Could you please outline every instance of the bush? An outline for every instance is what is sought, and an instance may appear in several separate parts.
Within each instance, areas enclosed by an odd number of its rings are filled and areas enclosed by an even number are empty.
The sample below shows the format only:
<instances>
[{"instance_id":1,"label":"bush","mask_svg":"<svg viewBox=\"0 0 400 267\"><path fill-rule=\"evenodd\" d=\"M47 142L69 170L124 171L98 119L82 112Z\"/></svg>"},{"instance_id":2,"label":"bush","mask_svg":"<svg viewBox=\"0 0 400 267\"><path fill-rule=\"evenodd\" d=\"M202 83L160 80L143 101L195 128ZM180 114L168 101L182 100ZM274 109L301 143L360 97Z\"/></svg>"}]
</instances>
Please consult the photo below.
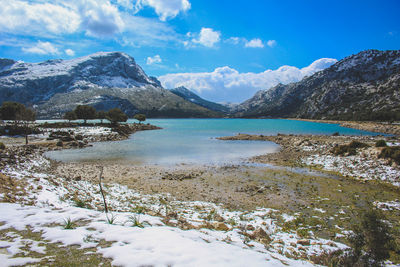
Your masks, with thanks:
<instances>
[{"instance_id":1,"label":"bush","mask_svg":"<svg viewBox=\"0 0 400 267\"><path fill-rule=\"evenodd\" d=\"M378 157L381 158L393 160L398 164L400 164L400 146L395 146L397 147L387 147L383 148L381 152Z\"/></svg>"},{"instance_id":2,"label":"bush","mask_svg":"<svg viewBox=\"0 0 400 267\"><path fill-rule=\"evenodd\" d=\"M375 144L376 147L386 147L387 146L386 141L381 139L382 140L378 140Z\"/></svg>"},{"instance_id":3,"label":"bush","mask_svg":"<svg viewBox=\"0 0 400 267\"><path fill-rule=\"evenodd\" d=\"M348 145L348 146L352 148L361 148L368 147L368 145L364 143L354 140Z\"/></svg>"},{"instance_id":4,"label":"bush","mask_svg":"<svg viewBox=\"0 0 400 267\"><path fill-rule=\"evenodd\" d=\"M382 213L376 209L372 208L360 215L361 218L359 222L353 226L353 234L349 237L350 249L338 250L331 252L325 252L320 255L313 258L314 263L330 266L342 266L346 267L361 266L382 266L382 263L390 257L390 253L394 248L394 238L391 232L390 226L385 221L386 219Z\"/></svg>"},{"instance_id":5,"label":"bush","mask_svg":"<svg viewBox=\"0 0 400 267\"><path fill-rule=\"evenodd\" d=\"M0 142L0 150L2 150L6 148L7 147L3 144L5 143Z\"/></svg>"},{"instance_id":6,"label":"bush","mask_svg":"<svg viewBox=\"0 0 400 267\"><path fill-rule=\"evenodd\" d=\"M335 155L348 155L346 156L352 155L356 155L357 151L355 150L358 148L368 147L368 145L364 143L357 141L353 140L352 142L346 145L340 145L336 147L333 148L331 152Z\"/></svg>"},{"instance_id":7,"label":"bush","mask_svg":"<svg viewBox=\"0 0 400 267\"><path fill-rule=\"evenodd\" d=\"M390 257L390 250L393 249L393 243L394 239L390 232L390 229L388 224L384 222L386 219L382 213L376 209L371 209L363 214L360 223L353 228L354 235L349 239L357 255L361 255L361 261L367 264L367 266L379 266L381 262L382 262ZM364 250L364 255L361 254Z\"/></svg>"}]
</instances>

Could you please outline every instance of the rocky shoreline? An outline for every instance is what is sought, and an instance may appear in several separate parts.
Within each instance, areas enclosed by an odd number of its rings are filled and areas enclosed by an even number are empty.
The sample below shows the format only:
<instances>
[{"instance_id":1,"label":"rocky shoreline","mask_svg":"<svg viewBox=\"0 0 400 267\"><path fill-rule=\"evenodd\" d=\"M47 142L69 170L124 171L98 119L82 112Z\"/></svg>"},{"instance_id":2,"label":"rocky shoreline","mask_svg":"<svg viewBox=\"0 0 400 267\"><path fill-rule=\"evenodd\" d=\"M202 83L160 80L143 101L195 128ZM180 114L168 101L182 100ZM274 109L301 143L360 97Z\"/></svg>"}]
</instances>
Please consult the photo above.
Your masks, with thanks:
<instances>
[{"instance_id":1,"label":"rocky shoreline","mask_svg":"<svg viewBox=\"0 0 400 267\"><path fill-rule=\"evenodd\" d=\"M125 140L132 134L139 131L152 130L157 130L162 128L149 124L144 124L135 123L131 124L118 125L110 127L106 124L100 126L60 127L39 127L41 134L32 135L29 137L30 143L25 146L25 137L6 137L0 138L0 140L7 148L0 150L0 168L5 168L8 166L18 165L24 162L26 158L33 154L42 155L47 151L66 149L77 149L92 146L92 143L97 142L114 141Z\"/></svg>"},{"instance_id":2,"label":"rocky shoreline","mask_svg":"<svg viewBox=\"0 0 400 267\"><path fill-rule=\"evenodd\" d=\"M371 131L369 132L383 133L393 135L400 136L400 124L398 123L381 122L361 121L350 121L328 120L322 120L302 119L294 118L288 120L292 120L307 121L313 122L333 124L337 124L343 127L352 128L360 130Z\"/></svg>"},{"instance_id":3,"label":"rocky shoreline","mask_svg":"<svg viewBox=\"0 0 400 267\"><path fill-rule=\"evenodd\" d=\"M272 164L277 166L304 167L312 168L324 171L362 180L370 180L383 181L400 187L400 168L399 164L392 160L379 157L384 147L376 147L376 142L383 139L389 146L396 147L400 145L400 140L398 137L378 136L342 136L336 135L332 136L318 135L288 135L280 134L273 136L239 134L235 136L223 137L217 138L220 140L247 140L270 141L278 144L282 147L278 152L274 153L257 156L250 159L253 162ZM365 147L357 148L354 154L350 155L345 154L339 155L333 151L336 147L349 145L353 141L359 142L366 145Z\"/></svg>"}]
</instances>

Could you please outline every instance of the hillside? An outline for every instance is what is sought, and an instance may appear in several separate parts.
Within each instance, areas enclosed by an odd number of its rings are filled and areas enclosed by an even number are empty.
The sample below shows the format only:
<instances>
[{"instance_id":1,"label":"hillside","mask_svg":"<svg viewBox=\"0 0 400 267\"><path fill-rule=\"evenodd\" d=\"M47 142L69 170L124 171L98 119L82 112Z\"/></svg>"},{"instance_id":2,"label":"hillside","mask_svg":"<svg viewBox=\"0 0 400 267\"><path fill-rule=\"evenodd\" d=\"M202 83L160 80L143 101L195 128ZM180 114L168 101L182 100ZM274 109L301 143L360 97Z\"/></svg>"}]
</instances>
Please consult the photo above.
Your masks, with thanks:
<instances>
[{"instance_id":1,"label":"hillside","mask_svg":"<svg viewBox=\"0 0 400 267\"><path fill-rule=\"evenodd\" d=\"M235 116L242 117L291 117L317 119L362 120L400 120L400 50L388 51L368 50L345 58L328 68L298 82L285 85L280 84L270 89L257 92L252 98L237 106Z\"/></svg>"},{"instance_id":2,"label":"hillside","mask_svg":"<svg viewBox=\"0 0 400 267\"><path fill-rule=\"evenodd\" d=\"M185 87L182 86L169 90L173 93L185 99L186 100L198 105L214 111L221 112L229 112L229 107L213 102L204 99L200 97L196 94Z\"/></svg>"},{"instance_id":3,"label":"hillside","mask_svg":"<svg viewBox=\"0 0 400 267\"><path fill-rule=\"evenodd\" d=\"M150 117L213 117L221 115L218 113L184 100L169 91L162 88L158 80L153 77L148 77L134 59L125 53L115 52L100 52L88 56L69 60L50 60L39 63L31 63L19 62L8 59L0 59L0 103L7 101L17 101L33 107L37 112L39 118L59 118L67 111L72 110L77 104L89 104L100 110L107 110L111 108L118 107L131 116L136 113L141 112Z\"/></svg>"}]
</instances>

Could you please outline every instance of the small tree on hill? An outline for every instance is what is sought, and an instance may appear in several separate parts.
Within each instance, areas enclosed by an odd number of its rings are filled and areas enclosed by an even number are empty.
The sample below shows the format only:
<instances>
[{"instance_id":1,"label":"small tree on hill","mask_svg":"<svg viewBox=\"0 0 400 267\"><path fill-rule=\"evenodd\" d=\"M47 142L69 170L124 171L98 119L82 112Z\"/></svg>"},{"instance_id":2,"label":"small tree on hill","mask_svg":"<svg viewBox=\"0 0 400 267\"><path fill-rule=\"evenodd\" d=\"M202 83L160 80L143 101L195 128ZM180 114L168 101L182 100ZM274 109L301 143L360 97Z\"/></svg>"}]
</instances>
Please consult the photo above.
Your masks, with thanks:
<instances>
[{"instance_id":1,"label":"small tree on hill","mask_svg":"<svg viewBox=\"0 0 400 267\"><path fill-rule=\"evenodd\" d=\"M31 129L29 126L29 122L32 122L36 120L36 114L32 109L26 108L23 104L16 102L4 102L0 108L0 110L1 118L5 120L12 120L15 122L15 126L16 130L18 128L17 126L19 122L23 122L21 127L25 136L25 140L27 145L28 143L28 136Z\"/></svg>"},{"instance_id":2,"label":"small tree on hill","mask_svg":"<svg viewBox=\"0 0 400 267\"><path fill-rule=\"evenodd\" d=\"M119 122L126 122L128 118L128 116L118 108L114 108L114 109L109 110L106 117L112 124L116 124Z\"/></svg>"},{"instance_id":3,"label":"small tree on hill","mask_svg":"<svg viewBox=\"0 0 400 267\"><path fill-rule=\"evenodd\" d=\"M78 105L75 109L74 111L76 115L77 119L83 119L85 124L87 123L87 120L94 119L96 118L96 110L94 107L87 105Z\"/></svg>"},{"instance_id":4,"label":"small tree on hill","mask_svg":"<svg viewBox=\"0 0 400 267\"><path fill-rule=\"evenodd\" d=\"M69 121L69 122L73 120L76 120L77 118L76 113L73 111L69 111L65 113L63 118Z\"/></svg>"},{"instance_id":5,"label":"small tree on hill","mask_svg":"<svg viewBox=\"0 0 400 267\"><path fill-rule=\"evenodd\" d=\"M134 119L138 120L139 122L140 123L146 120L146 116L143 114L136 114L135 116L134 114Z\"/></svg>"},{"instance_id":6,"label":"small tree on hill","mask_svg":"<svg viewBox=\"0 0 400 267\"><path fill-rule=\"evenodd\" d=\"M99 111L97 114L97 119L100 119L101 121L102 124L103 122L103 120L107 118L107 112L103 111Z\"/></svg>"}]
</instances>

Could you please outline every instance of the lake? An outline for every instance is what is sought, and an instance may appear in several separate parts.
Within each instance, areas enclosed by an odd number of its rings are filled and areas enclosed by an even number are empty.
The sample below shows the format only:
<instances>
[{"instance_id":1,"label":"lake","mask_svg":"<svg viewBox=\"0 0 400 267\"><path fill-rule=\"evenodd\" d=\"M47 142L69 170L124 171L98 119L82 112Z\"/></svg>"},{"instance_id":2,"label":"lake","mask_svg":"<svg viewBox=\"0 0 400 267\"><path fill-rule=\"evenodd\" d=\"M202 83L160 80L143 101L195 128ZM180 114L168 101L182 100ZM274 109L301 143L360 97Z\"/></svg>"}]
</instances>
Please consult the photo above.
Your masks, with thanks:
<instances>
[{"instance_id":1,"label":"lake","mask_svg":"<svg viewBox=\"0 0 400 267\"><path fill-rule=\"evenodd\" d=\"M121 141L93 143L93 147L47 152L47 156L55 160L68 162L85 161L91 162L100 160L126 162L132 164L141 164L150 165L159 164L163 165L186 164L210 164L235 163L250 157L276 151L280 147L272 142L258 141L222 141L214 138L218 137L232 135L239 133L271 135L281 134L317 134L330 135L337 132L343 135L376 135L376 133L341 127L336 124L331 124L279 119L149 119L145 122L164 128L160 130L144 131L133 134L129 139Z\"/></svg>"}]
</instances>

